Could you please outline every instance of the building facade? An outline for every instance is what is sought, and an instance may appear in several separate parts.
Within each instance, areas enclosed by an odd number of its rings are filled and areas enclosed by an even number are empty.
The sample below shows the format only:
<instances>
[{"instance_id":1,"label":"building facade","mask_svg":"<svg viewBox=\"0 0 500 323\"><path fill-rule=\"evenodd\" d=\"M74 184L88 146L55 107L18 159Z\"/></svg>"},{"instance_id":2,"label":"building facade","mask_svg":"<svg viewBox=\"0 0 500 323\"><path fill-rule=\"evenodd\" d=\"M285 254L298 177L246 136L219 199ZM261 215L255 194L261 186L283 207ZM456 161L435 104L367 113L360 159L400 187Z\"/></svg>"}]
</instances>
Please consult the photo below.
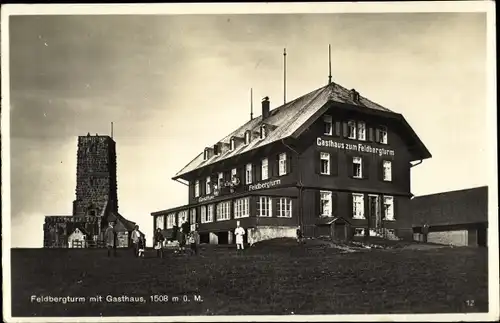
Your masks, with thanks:
<instances>
[{"instance_id":1,"label":"building facade","mask_svg":"<svg viewBox=\"0 0 500 323\"><path fill-rule=\"evenodd\" d=\"M247 238L249 243L276 237L294 237L298 225L306 236L327 236L342 240L349 239L354 235L381 235L394 238L412 238L412 219L409 211L411 162L432 157L429 152L402 116L391 111L361 96L354 90L348 90L337 84L331 83L272 110L267 96L262 102L262 115L253 119L212 146L208 147L173 177L174 181L185 181L189 188L187 205L152 213L155 228L162 228L167 238L171 237L173 226L186 222L197 225L203 241L213 243L232 243L232 233L238 221L248 231Z\"/></svg>"},{"instance_id":2,"label":"building facade","mask_svg":"<svg viewBox=\"0 0 500 323\"><path fill-rule=\"evenodd\" d=\"M87 136L79 136L77 148L76 193L76 198L73 202L73 210L72 215L52 216L46 216L44 226L44 247L51 248L68 248L72 242L71 236L76 231L85 233L86 242L82 246L103 246L104 232L110 222L113 222L118 247L128 247L130 243L130 234L136 224L126 219L118 213L117 183L116 142L109 136L87 134Z\"/></svg>"},{"instance_id":3,"label":"building facade","mask_svg":"<svg viewBox=\"0 0 500 323\"><path fill-rule=\"evenodd\" d=\"M411 201L411 208L413 219L413 223L414 239L418 241L424 241L432 243L460 246L472 246L487 247L488 215L488 186L479 187L455 191L446 192L415 197Z\"/></svg>"}]
</instances>

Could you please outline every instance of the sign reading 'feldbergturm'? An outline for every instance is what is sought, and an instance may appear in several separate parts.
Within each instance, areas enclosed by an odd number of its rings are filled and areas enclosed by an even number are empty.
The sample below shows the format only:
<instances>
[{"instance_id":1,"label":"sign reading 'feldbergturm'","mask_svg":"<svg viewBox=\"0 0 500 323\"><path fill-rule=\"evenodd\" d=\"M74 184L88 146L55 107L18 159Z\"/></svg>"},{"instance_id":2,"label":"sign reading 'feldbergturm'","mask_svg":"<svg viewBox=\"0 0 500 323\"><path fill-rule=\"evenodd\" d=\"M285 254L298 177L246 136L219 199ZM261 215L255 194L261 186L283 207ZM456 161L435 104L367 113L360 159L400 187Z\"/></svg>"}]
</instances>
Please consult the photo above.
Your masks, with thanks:
<instances>
[{"instance_id":1,"label":"sign reading 'feldbergturm'","mask_svg":"<svg viewBox=\"0 0 500 323\"><path fill-rule=\"evenodd\" d=\"M393 157L395 154L394 150L387 149L383 148L373 147L370 145L358 143L358 144L345 143L332 140L325 140L319 137L317 139L317 145L321 147L327 147L347 150L352 151L356 151L377 154L380 156L388 155Z\"/></svg>"}]
</instances>

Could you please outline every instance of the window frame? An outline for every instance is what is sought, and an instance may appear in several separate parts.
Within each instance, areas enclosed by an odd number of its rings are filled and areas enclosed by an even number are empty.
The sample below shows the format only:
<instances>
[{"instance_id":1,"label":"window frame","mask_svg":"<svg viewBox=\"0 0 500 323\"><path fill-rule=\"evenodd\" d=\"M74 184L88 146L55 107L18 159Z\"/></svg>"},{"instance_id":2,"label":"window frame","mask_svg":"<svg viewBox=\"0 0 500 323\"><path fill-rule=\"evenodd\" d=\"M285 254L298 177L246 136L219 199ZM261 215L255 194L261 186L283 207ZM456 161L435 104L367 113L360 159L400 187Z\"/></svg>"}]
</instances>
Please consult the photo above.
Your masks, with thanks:
<instances>
[{"instance_id":1,"label":"window frame","mask_svg":"<svg viewBox=\"0 0 500 323\"><path fill-rule=\"evenodd\" d=\"M357 124L357 139L361 141L366 141L366 123L363 121L358 121Z\"/></svg>"},{"instance_id":2,"label":"window frame","mask_svg":"<svg viewBox=\"0 0 500 323\"><path fill-rule=\"evenodd\" d=\"M231 202L229 201L222 201L216 204L216 217L217 221L225 221L230 220L231 216Z\"/></svg>"},{"instance_id":3,"label":"window frame","mask_svg":"<svg viewBox=\"0 0 500 323\"><path fill-rule=\"evenodd\" d=\"M257 203L256 213L258 217L272 217L272 198L267 196L259 196L259 200L258 198ZM267 215L265 212L262 211L267 211Z\"/></svg>"},{"instance_id":4,"label":"window frame","mask_svg":"<svg viewBox=\"0 0 500 323\"><path fill-rule=\"evenodd\" d=\"M347 123L348 135L348 139L351 139L356 140L357 138L357 126L356 121L352 120L349 120Z\"/></svg>"},{"instance_id":5,"label":"window frame","mask_svg":"<svg viewBox=\"0 0 500 323\"><path fill-rule=\"evenodd\" d=\"M358 179L362 179L363 177L363 162L362 157L358 156L354 156L352 160L352 164L351 167L353 167L353 172L352 174L353 178ZM359 176L356 175L356 171L355 170L354 165L359 165Z\"/></svg>"},{"instance_id":6,"label":"window frame","mask_svg":"<svg viewBox=\"0 0 500 323\"><path fill-rule=\"evenodd\" d=\"M250 213L250 204L249 197L244 197L246 198L241 198L234 200L233 205L233 215L234 219L237 219L249 217Z\"/></svg>"},{"instance_id":7,"label":"window frame","mask_svg":"<svg viewBox=\"0 0 500 323\"><path fill-rule=\"evenodd\" d=\"M265 180L269 179L269 160L266 156L266 158L261 159L261 180ZM265 173L265 177L264 175Z\"/></svg>"},{"instance_id":8,"label":"window frame","mask_svg":"<svg viewBox=\"0 0 500 323\"><path fill-rule=\"evenodd\" d=\"M285 218L292 218L293 214L292 213L293 208L292 203L293 203L291 198L283 197L282 197L278 199L278 217Z\"/></svg>"},{"instance_id":9,"label":"window frame","mask_svg":"<svg viewBox=\"0 0 500 323\"><path fill-rule=\"evenodd\" d=\"M194 197L196 198L200 196L200 181L198 180L196 180L194 186Z\"/></svg>"},{"instance_id":10,"label":"window frame","mask_svg":"<svg viewBox=\"0 0 500 323\"><path fill-rule=\"evenodd\" d=\"M377 130L379 133L379 143L382 144L388 144L388 127L383 125L380 125L377 129Z\"/></svg>"},{"instance_id":11,"label":"window frame","mask_svg":"<svg viewBox=\"0 0 500 323\"><path fill-rule=\"evenodd\" d=\"M250 185L248 184L252 184L253 170L253 165L250 163L249 163L245 165L245 184Z\"/></svg>"},{"instance_id":12,"label":"window frame","mask_svg":"<svg viewBox=\"0 0 500 323\"><path fill-rule=\"evenodd\" d=\"M287 154L285 151L284 153L280 153L278 156L278 176L283 176L287 174ZM282 157L283 155L283 159Z\"/></svg>"},{"instance_id":13,"label":"window frame","mask_svg":"<svg viewBox=\"0 0 500 323\"><path fill-rule=\"evenodd\" d=\"M365 201L364 194L358 193L352 193L352 218L355 219L359 219L361 220L366 219L365 212ZM358 210L356 205L357 203L361 203L360 212L355 212ZM357 201L356 197L360 199L360 201ZM362 215L357 215L360 213Z\"/></svg>"},{"instance_id":14,"label":"window frame","mask_svg":"<svg viewBox=\"0 0 500 323\"><path fill-rule=\"evenodd\" d=\"M385 159L382 163L382 177L383 181L388 182L392 182L392 161L386 160ZM386 165L388 165L389 166L387 171ZM388 175L388 176L385 175L389 174Z\"/></svg>"},{"instance_id":15,"label":"window frame","mask_svg":"<svg viewBox=\"0 0 500 323\"><path fill-rule=\"evenodd\" d=\"M394 196L384 195L382 197L382 201L383 215L382 219L386 221L395 221L395 205L394 200L395 202ZM390 205L391 211L391 215L390 219L387 215L387 212L386 205ZM388 199L392 202L389 204L386 203L386 199Z\"/></svg>"},{"instance_id":16,"label":"window frame","mask_svg":"<svg viewBox=\"0 0 500 323\"><path fill-rule=\"evenodd\" d=\"M212 193L211 178L211 176L207 176L206 178L205 187L205 191L206 195L208 195Z\"/></svg>"},{"instance_id":17,"label":"window frame","mask_svg":"<svg viewBox=\"0 0 500 323\"><path fill-rule=\"evenodd\" d=\"M320 207L319 217L331 217L333 213L333 193L332 191L324 190L320 190L320 201L319 199ZM325 213L325 208L323 203L321 202L326 201L327 201L328 208L328 212ZM327 199L322 198L326 195L328 195Z\"/></svg>"},{"instance_id":18,"label":"window frame","mask_svg":"<svg viewBox=\"0 0 500 323\"><path fill-rule=\"evenodd\" d=\"M174 213L168 213L166 216L166 229L172 229L176 223L176 214Z\"/></svg>"},{"instance_id":19,"label":"window frame","mask_svg":"<svg viewBox=\"0 0 500 323\"><path fill-rule=\"evenodd\" d=\"M331 157L330 153L324 152L320 152L320 175L329 175L332 173L330 172L331 166L331 162L330 157ZM323 171L323 161L326 161L326 172Z\"/></svg>"}]
</instances>

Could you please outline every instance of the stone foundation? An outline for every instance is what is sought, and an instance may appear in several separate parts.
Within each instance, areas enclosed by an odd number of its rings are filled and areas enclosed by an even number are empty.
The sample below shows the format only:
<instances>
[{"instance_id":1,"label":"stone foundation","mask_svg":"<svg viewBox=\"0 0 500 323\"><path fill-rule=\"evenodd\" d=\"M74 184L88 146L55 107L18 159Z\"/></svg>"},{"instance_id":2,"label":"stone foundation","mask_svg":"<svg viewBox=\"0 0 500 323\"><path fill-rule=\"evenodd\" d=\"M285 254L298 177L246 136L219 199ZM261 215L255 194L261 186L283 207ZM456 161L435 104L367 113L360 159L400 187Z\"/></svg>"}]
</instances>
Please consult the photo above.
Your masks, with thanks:
<instances>
[{"instance_id":1,"label":"stone foundation","mask_svg":"<svg viewBox=\"0 0 500 323\"><path fill-rule=\"evenodd\" d=\"M277 238L296 238L296 226L257 226L259 227L249 228L247 231L248 244L252 245L257 242Z\"/></svg>"}]
</instances>

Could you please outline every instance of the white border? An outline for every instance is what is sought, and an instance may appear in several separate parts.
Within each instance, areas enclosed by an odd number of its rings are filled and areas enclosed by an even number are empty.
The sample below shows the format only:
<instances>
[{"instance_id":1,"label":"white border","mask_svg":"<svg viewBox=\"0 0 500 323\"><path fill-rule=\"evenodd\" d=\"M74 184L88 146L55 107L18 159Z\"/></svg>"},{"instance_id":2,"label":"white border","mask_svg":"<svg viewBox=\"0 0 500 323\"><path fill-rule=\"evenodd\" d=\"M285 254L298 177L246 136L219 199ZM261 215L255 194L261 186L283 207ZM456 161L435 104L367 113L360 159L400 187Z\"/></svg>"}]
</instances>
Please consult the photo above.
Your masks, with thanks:
<instances>
[{"instance_id":1,"label":"white border","mask_svg":"<svg viewBox=\"0 0 500 323\"><path fill-rule=\"evenodd\" d=\"M488 126L490 138L496 138L497 131L496 116L496 83L495 4L491 1L442 1L416 2L332 3L281 3L181 4L117 4L39 5L2 5L1 27L2 107L1 121L2 139L2 157L10 156L10 139L9 62L9 15L36 15L57 14L94 15L125 14L129 15L146 14L236 14L264 13L269 14L312 13L348 13L427 12L487 12L487 60L488 82L487 92L489 113ZM182 321L186 322L205 321L211 322L260 321L460 321L495 321L499 319L499 309L498 226L498 189L496 180L497 176L492 176L492 181L489 186L489 231L488 235L489 255L489 314L422 314L400 315L292 315L270 316L182 316L160 317L89 317L53 318L49 317L37 318L11 318L11 291L10 280L4 277L10 277L11 211L10 200L10 158L2 158L2 216L2 233L2 254L3 286L4 296L3 300L4 318L5 322L121 322L161 322ZM489 166L491 174L497 174L497 150L494 144Z\"/></svg>"}]
</instances>

